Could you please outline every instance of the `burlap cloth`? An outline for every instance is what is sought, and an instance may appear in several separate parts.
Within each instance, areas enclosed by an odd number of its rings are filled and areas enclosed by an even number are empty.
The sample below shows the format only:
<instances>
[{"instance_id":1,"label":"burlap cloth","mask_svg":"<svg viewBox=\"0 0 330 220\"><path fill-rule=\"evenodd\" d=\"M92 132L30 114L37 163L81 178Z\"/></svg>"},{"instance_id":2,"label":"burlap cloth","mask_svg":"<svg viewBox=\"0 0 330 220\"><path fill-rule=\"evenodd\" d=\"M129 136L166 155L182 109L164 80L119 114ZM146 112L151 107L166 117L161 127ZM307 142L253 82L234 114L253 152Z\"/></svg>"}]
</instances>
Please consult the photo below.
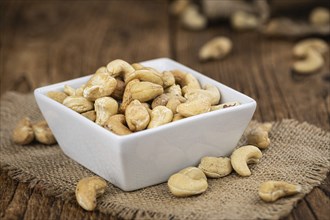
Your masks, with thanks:
<instances>
[{"instance_id":1,"label":"burlap cloth","mask_svg":"<svg viewBox=\"0 0 330 220\"><path fill-rule=\"evenodd\" d=\"M132 218L165 219L276 219L288 214L299 199L309 192L325 178L330 166L330 133L307 123L300 123L294 120L284 120L274 123L270 136L272 142L270 147L263 151L263 156L259 164L250 166L253 174L249 177L239 177L234 172L229 176L219 179L208 179L209 188L203 195L186 198L176 198L169 193L166 183L131 192L125 192L110 184L106 192L98 201L98 210L126 219ZM32 94L24 95L16 93L6 93L1 99L1 157L0 162L2 170L8 170L10 176L20 181L29 182L32 187L37 183L46 194L60 197L75 202L74 197L75 184L82 178L93 175L93 173L64 155L58 145L46 146L35 143L28 146L21 146L13 144L10 139L10 134L17 121L24 116L30 116L34 121L42 118ZM260 183L267 180L282 180L302 185L303 192L295 196L281 199L271 204L261 201L258 196L258 187ZM245 139L244 134L239 144L244 144Z\"/></svg>"}]
</instances>

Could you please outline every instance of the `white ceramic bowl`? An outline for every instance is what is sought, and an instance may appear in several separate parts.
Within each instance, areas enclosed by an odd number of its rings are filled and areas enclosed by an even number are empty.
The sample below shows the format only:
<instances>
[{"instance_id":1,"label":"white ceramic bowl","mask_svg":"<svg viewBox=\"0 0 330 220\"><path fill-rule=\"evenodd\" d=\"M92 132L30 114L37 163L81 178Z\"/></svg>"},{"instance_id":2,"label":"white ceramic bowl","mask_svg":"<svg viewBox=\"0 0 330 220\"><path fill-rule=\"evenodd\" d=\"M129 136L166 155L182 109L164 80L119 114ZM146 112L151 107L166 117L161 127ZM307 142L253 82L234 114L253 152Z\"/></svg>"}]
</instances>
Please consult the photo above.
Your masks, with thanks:
<instances>
[{"instance_id":1,"label":"white ceramic bowl","mask_svg":"<svg viewBox=\"0 0 330 220\"><path fill-rule=\"evenodd\" d=\"M41 111L64 153L79 163L123 190L130 191L167 181L170 175L188 166L197 166L202 156L223 156L230 155L251 119L256 107L256 102L251 98L172 60L165 58L161 58L140 63L143 65L155 68L160 71L176 69L191 73L200 81L202 85L208 83L217 86L221 93L221 103L233 101L239 101L241 105L210 112L176 121L159 127L142 131L124 136L119 136L105 129L63 105L49 98L45 94L50 91L62 91L65 84L76 88L85 83L91 76L83 77L39 88L34 91L36 100Z\"/></svg>"}]
</instances>

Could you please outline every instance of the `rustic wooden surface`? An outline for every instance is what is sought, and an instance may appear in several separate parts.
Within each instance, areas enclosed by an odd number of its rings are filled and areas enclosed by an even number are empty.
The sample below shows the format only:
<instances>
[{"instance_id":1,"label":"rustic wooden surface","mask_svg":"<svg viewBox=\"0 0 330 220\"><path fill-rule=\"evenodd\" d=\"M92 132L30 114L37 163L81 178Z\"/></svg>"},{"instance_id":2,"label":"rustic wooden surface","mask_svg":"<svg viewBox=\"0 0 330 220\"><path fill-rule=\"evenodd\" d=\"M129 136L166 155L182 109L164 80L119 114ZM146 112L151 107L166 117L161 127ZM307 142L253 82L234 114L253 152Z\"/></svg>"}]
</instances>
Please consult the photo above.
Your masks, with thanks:
<instances>
[{"instance_id":1,"label":"rustic wooden surface","mask_svg":"<svg viewBox=\"0 0 330 220\"><path fill-rule=\"evenodd\" d=\"M295 41L286 39L268 39L254 32L237 33L231 30L225 22L211 25L207 30L200 32L192 32L181 29L175 18L170 17L167 12L168 3L164 1L116 1L22 1L8 0L0 2L0 27L1 47L0 60L1 82L1 95L10 90L22 92L30 92L37 87L62 81L93 73L98 67L116 58L121 58L130 62L136 62L159 57L169 57L254 98L259 103L253 119L264 121L279 120L283 118L292 118L314 124L326 130L330 130L330 101L329 90L330 86L329 55L327 57L327 65L319 73L309 76L298 76L291 73L290 68L292 61L291 49ZM0 169L0 219L115 219L116 217L96 212L85 212L73 201L62 201L61 199L45 195L37 185L30 189L27 183L21 183L14 180L2 169ZM285 219L330 219L330 174L327 179L302 200ZM217 35L229 36L234 42L234 51L226 60L200 63L197 58L198 50L205 41Z\"/></svg>"}]
</instances>

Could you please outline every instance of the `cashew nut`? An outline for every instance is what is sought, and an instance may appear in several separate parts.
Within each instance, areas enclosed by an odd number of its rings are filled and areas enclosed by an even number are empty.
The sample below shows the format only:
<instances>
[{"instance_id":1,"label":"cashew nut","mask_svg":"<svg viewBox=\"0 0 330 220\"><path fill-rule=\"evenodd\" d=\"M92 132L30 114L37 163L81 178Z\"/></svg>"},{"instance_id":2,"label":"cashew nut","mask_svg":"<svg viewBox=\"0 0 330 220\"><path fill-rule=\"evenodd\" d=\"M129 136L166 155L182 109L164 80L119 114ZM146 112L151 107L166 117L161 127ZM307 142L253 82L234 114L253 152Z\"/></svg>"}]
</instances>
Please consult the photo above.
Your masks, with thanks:
<instances>
[{"instance_id":1,"label":"cashew nut","mask_svg":"<svg viewBox=\"0 0 330 220\"><path fill-rule=\"evenodd\" d=\"M297 73L304 74L308 74L313 73L322 68L324 64L324 59L320 53L315 50L310 48L310 49L307 50L305 55L305 59L298 61L296 61L293 65L293 70Z\"/></svg>"},{"instance_id":2,"label":"cashew nut","mask_svg":"<svg viewBox=\"0 0 330 220\"><path fill-rule=\"evenodd\" d=\"M148 126L150 119L149 113L148 113L147 109L143 106L139 100L133 100L127 107L125 112L126 120L128 126L131 131L139 131L144 129Z\"/></svg>"},{"instance_id":3,"label":"cashew nut","mask_svg":"<svg viewBox=\"0 0 330 220\"><path fill-rule=\"evenodd\" d=\"M269 123L267 123L267 124L259 126L258 126L250 131L250 132L247 136L247 143L255 146L261 149L267 149L270 144L270 140L268 136L268 133L271 128L271 124Z\"/></svg>"},{"instance_id":4,"label":"cashew nut","mask_svg":"<svg viewBox=\"0 0 330 220\"><path fill-rule=\"evenodd\" d=\"M164 93L158 96L153 100L151 106L153 110L156 107L162 105L160 106L165 106L168 102L170 98L166 93Z\"/></svg>"},{"instance_id":5,"label":"cashew nut","mask_svg":"<svg viewBox=\"0 0 330 220\"><path fill-rule=\"evenodd\" d=\"M190 30L198 31L199 30L205 29L207 25L207 20L205 16L200 13L197 6L195 5L190 5L185 8L181 15L181 23L183 26L184 27Z\"/></svg>"},{"instance_id":6,"label":"cashew nut","mask_svg":"<svg viewBox=\"0 0 330 220\"><path fill-rule=\"evenodd\" d=\"M163 81L160 74L159 74L155 71L150 70L146 69L139 69L141 70L136 70L132 73L127 75L125 78L125 83L127 83L133 80L134 79L138 79L142 81L145 81L157 84L163 86Z\"/></svg>"},{"instance_id":7,"label":"cashew nut","mask_svg":"<svg viewBox=\"0 0 330 220\"><path fill-rule=\"evenodd\" d=\"M174 115L172 121L172 122L180 120L184 118L181 114L177 113L175 114Z\"/></svg>"},{"instance_id":8,"label":"cashew nut","mask_svg":"<svg viewBox=\"0 0 330 220\"><path fill-rule=\"evenodd\" d=\"M125 61L118 59L116 60L114 60L107 64L107 70L110 75L110 76L114 77L123 76L124 79L126 76L126 75L130 74L136 70L130 65L130 64Z\"/></svg>"},{"instance_id":9,"label":"cashew nut","mask_svg":"<svg viewBox=\"0 0 330 220\"><path fill-rule=\"evenodd\" d=\"M76 199L79 205L84 209L88 211L93 211L96 207L96 201L97 197L104 193L105 190L107 186L107 184L104 180L99 177L95 176L91 177L87 177L80 180L77 185L75 191Z\"/></svg>"},{"instance_id":10,"label":"cashew nut","mask_svg":"<svg viewBox=\"0 0 330 220\"><path fill-rule=\"evenodd\" d=\"M56 140L52 132L48 126L47 122L44 120L41 121L36 123L32 125L32 127L36 140L41 143L49 145L57 143L56 142Z\"/></svg>"},{"instance_id":11,"label":"cashew nut","mask_svg":"<svg viewBox=\"0 0 330 220\"><path fill-rule=\"evenodd\" d=\"M176 82L182 87L182 91L184 95L186 91L187 93L189 89L201 89L201 87L197 78L196 78L191 74L183 72L179 70L173 70L172 73L174 77Z\"/></svg>"},{"instance_id":12,"label":"cashew nut","mask_svg":"<svg viewBox=\"0 0 330 220\"><path fill-rule=\"evenodd\" d=\"M231 163L233 168L239 175L244 176L250 176L251 172L247 164L253 163L257 163L262 156L262 154L260 150L256 147L251 145L247 145L237 149L232 153L231 158Z\"/></svg>"},{"instance_id":13,"label":"cashew nut","mask_svg":"<svg viewBox=\"0 0 330 220\"><path fill-rule=\"evenodd\" d=\"M316 26L324 26L329 25L330 21L330 13L328 8L322 7L318 7L314 9L313 9L309 16L309 19L310 23Z\"/></svg>"},{"instance_id":14,"label":"cashew nut","mask_svg":"<svg viewBox=\"0 0 330 220\"><path fill-rule=\"evenodd\" d=\"M231 52L232 48L232 42L229 38L225 37L217 37L209 41L205 44L202 47L199 52L199 58L202 62L203 61L214 59L221 59L228 55Z\"/></svg>"},{"instance_id":15,"label":"cashew nut","mask_svg":"<svg viewBox=\"0 0 330 220\"><path fill-rule=\"evenodd\" d=\"M163 81L163 87L166 88L167 88L175 84L175 79L171 71L164 71L161 76L161 77Z\"/></svg>"},{"instance_id":16,"label":"cashew nut","mask_svg":"<svg viewBox=\"0 0 330 220\"><path fill-rule=\"evenodd\" d=\"M187 7L188 6L189 6L191 0L176 0L172 2L169 9L170 13L174 15L178 15L182 14L182 13Z\"/></svg>"},{"instance_id":17,"label":"cashew nut","mask_svg":"<svg viewBox=\"0 0 330 220\"><path fill-rule=\"evenodd\" d=\"M68 85L64 85L64 93L68 96L75 96L75 89Z\"/></svg>"},{"instance_id":18,"label":"cashew nut","mask_svg":"<svg viewBox=\"0 0 330 220\"><path fill-rule=\"evenodd\" d=\"M259 23L257 16L251 13L249 13L242 11L237 11L231 15L230 20L232 28L236 29L237 30L248 30L255 29L258 27Z\"/></svg>"},{"instance_id":19,"label":"cashew nut","mask_svg":"<svg viewBox=\"0 0 330 220\"><path fill-rule=\"evenodd\" d=\"M260 198L266 202L273 202L277 200L282 197L293 195L299 193L302 189L300 185L291 184L283 181L268 181L260 184L259 190L259 194Z\"/></svg>"},{"instance_id":20,"label":"cashew nut","mask_svg":"<svg viewBox=\"0 0 330 220\"><path fill-rule=\"evenodd\" d=\"M92 102L83 97L73 96L68 96L68 97L64 99L63 104L64 105L79 113L85 112L93 109L94 107Z\"/></svg>"},{"instance_id":21,"label":"cashew nut","mask_svg":"<svg viewBox=\"0 0 330 220\"><path fill-rule=\"evenodd\" d=\"M166 124L172 121L173 117L173 114L171 110L164 106L158 106L154 108L153 108L151 112L151 118L148 127L148 129L157 127L161 125Z\"/></svg>"},{"instance_id":22,"label":"cashew nut","mask_svg":"<svg viewBox=\"0 0 330 220\"><path fill-rule=\"evenodd\" d=\"M136 70L139 70L145 68L144 66L138 63L134 63L130 65Z\"/></svg>"},{"instance_id":23,"label":"cashew nut","mask_svg":"<svg viewBox=\"0 0 330 220\"><path fill-rule=\"evenodd\" d=\"M124 94L125 86L125 82L118 78L116 78L117 83L116 87L112 93L111 96L112 97L118 100L122 100L123 94Z\"/></svg>"},{"instance_id":24,"label":"cashew nut","mask_svg":"<svg viewBox=\"0 0 330 220\"><path fill-rule=\"evenodd\" d=\"M47 93L47 96L52 99L60 103L63 103L64 99L67 97L66 93L62 92L55 91L51 91Z\"/></svg>"},{"instance_id":25,"label":"cashew nut","mask_svg":"<svg viewBox=\"0 0 330 220\"><path fill-rule=\"evenodd\" d=\"M116 100L110 97L103 97L97 99L94 104L94 108L96 113L96 123L102 126L105 124L105 123L112 115L117 114L118 110L118 104Z\"/></svg>"},{"instance_id":26,"label":"cashew nut","mask_svg":"<svg viewBox=\"0 0 330 220\"><path fill-rule=\"evenodd\" d=\"M151 100L160 95L164 93L163 87L157 84L149 82L137 82L132 85L130 89L131 95L133 99L136 99L142 102L145 102Z\"/></svg>"},{"instance_id":27,"label":"cashew nut","mask_svg":"<svg viewBox=\"0 0 330 220\"><path fill-rule=\"evenodd\" d=\"M24 145L28 144L32 142L34 138L34 133L32 128L32 124L29 118L27 117L25 117L20 120L14 129L12 133L12 138L13 142L17 144Z\"/></svg>"},{"instance_id":28,"label":"cashew nut","mask_svg":"<svg viewBox=\"0 0 330 220\"><path fill-rule=\"evenodd\" d=\"M98 97L99 98L111 95L111 93L115 90L117 83L116 79L108 74L109 73L104 73L100 72L100 73L95 74L90 78L86 84L86 87L84 88L83 95L86 98L91 101L95 101Z\"/></svg>"},{"instance_id":29,"label":"cashew nut","mask_svg":"<svg viewBox=\"0 0 330 220\"><path fill-rule=\"evenodd\" d=\"M204 192L208 187L207 179L204 173L199 169L195 167L188 167L175 174L170 177L168 181L168 185L169 189L174 196L181 197L190 196L200 194Z\"/></svg>"},{"instance_id":30,"label":"cashew nut","mask_svg":"<svg viewBox=\"0 0 330 220\"><path fill-rule=\"evenodd\" d=\"M213 111L225 108L236 106L240 105L240 103L236 101L232 102L229 102L217 105L211 106L211 111Z\"/></svg>"},{"instance_id":31,"label":"cashew nut","mask_svg":"<svg viewBox=\"0 0 330 220\"><path fill-rule=\"evenodd\" d=\"M95 110L90 110L92 111L88 111L80 114L83 116L94 122L96 121L96 114Z\"/></svg>"},{"instance_id":32,"label":"cashew nut","mask_svg":"<svg viewBox=\"0 0 330 220\"><path fill-rule=\"evenodd\" d=\"M169 109L174 113L172 114L176 114L177 113L177 109L178 105L180 105L182 103L178 98L172 97L174 98L170 98L167 103L166 106Z\"/></svg>"},{"instance_id":33,"label":"cashew nut","mask_svg":"<svg viewBox=\"0 0 330 220\"><path fill-rule=\"evenodd\" d=\"M329 50L327 43L324 40L316 38L310 38L301 41L296 44L293 49L293 55L298 58L304 58L308 52L309 49L313 49L319 53L323 55Z\"/></svg>"},{"instance_id":34,"label":"cashew nut","mask_svg":"<svg viewBox=\"0 0 330 220\"><path fill-rule=\"evenodd\" d=\"M133 99L131 93L131 88L134 84L140 82L138 81L140 80L136 79L131 81L126 85L124 92L121 105L120 106L120 112L124 113L127 107Z\"/></svg>"},{"instance_id":35,"label":"cashew nut","mask_svg":"<svg viewBox=\"0 0 330 220\"><path fill-rule=\"evenodd\" d=\"M206 176L212 178L216 178L223 177L230 174L232 171L232 166L229 158L225 157L218 157L220 158L212 157L203 157L198 167L200 169L204 172Z\"/></svg>"},{"instance_id":36,"label":"cashew nut","mask_svg":"<svg viewBox=\"0 0 330 220\"><path fill-rule=\"evenodd\" d=\"M196 93L192 93L187 97L187 101L185 103L181 103L181 104L177 106L177 110L176 111L180 114L185 117L188 117L196 115L207 112L209 112L211 107L211 100L208 94L202 93L194 92Z\"/></svg>"},{"instance_id":37,"label":"cashew nut","mask_svg":"<svg viewBox=\"0 0 330 220\"><path fill-rule=\"evenodd\" d=\"M126 127L126 123L125 116L122 114L117 114L112 116L111 116L105 124L104 127L110 131L118 135L125 135L133 133Z\"/></svg>"},{"instance_id":38,"label":"cashew nut","mask_svg":"<svg viewBox=\"0 0 330 220\"><path fill-rule=\"evenodd\" d=\"M185 94L185 98L190 99L189 97L195 94L196 93L203 93L210 97L211 103L211 105L215 105L219 103L220 99L220 93L216 86L208 84L207 83L204 87L204 90L200 89L191 89L187 90Z\"/></svg>"},{"instance_id":39,"label":"cashew nut","mask_svg":"<svg viewBox=\"0 0 330 220\"><path fill-rule=\"evenodd\" d=\"M95 74L100 73L108 73L107 68L105 66L101 66L103 67L98 68L95 73Z\"/></svg>"}]
</instances>

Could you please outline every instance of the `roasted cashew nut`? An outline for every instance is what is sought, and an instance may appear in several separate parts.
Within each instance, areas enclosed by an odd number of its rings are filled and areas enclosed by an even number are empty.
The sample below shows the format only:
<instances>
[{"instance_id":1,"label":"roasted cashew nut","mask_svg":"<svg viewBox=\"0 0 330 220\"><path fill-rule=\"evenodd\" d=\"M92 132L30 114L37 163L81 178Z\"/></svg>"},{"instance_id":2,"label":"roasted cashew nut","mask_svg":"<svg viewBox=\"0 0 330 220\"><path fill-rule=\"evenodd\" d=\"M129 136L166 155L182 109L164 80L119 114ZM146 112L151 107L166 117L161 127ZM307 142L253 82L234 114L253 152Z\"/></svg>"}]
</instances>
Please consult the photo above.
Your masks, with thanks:
<instances>
[{"instance_id":1,"label":"roasted cashew nut","mask_svg":"<svg viewBox=\"0 0 330 220\"><path fill-rule=\"evenodd\" d=\"M183 116L186 117L188 117L200 114L207 112L209 112L211 107L211 101L210 96L204 93L200 93L196 92L197 93L190 94L186 102L181 104L177 106L177 112Z\"/></svg>"},{"instance_id":2,"label":"roasted cashew nut","mask_svg":"<svg viewBox=\"0 0 330 220\"><path fill-rule=\"evenodd\" d=\"M267 122L267 124L258 126L250 131L250 132L247 136L247 143L255 146L261 149L265 149L269 147L270 143L269 135L268 133L271 128L271 123L270 126Z\"/></svg>"},{"instance_id":3,"label":"roasted cashew nut","mask_svg":"<svg viewBox=\"0 0 330 220\"><path fill-rule=\"evenodd\" d=\"M301 188L302 189L300 185L291 184L283 181L268 181L261 183L261 184L259 188L259 195L262 200L266 202L273 202L277 200L282 197L293 195L298 193L301 192Z\"/></svg>"},{"instance_id":4,"label":"roasted cashew nut","mask_svg":"<svg viewBox=\"0 0 330 220\"><path fill-rule=\"evenodd\" d=\"M203 45L199 52L199 59L202 61L210 60L215 59L221 59L225 57L231 52L232 48L232 42L229 38L225 37L217 37L209 41Z\"/></svg>"},{"instance_id":5,"label":"roasted cashew nut","mask_svg":"<svg viewBox=\"0 0 330 220\"><path fill-rule=\"evenodd\" d=\"M95 110L90 110L92 111L86 111L88 112L81 113L81 115L94 122L96 121L96 114Z\"/></svg>"},{"instance_id":6,"label":"roasted cashew nut","mask_svg":"<svg viewBox=\"0 0 330 220\"><path fill-rule=\"evenodd\" d=\"M123 60L117 59L116 59L107 64L107 71L110 75L110 76L115 77L122 76L125 80L125 77L135 71L135 70L130 64Z\"/></svg>"},{"instance_id":7,"label":"roasted cashew nut","mask_svg":"<svg viewBox=\"0 0 330 220\"><path fill-rule=\"evenodd\" d=\"M250 176L251 172L248 166L248 164L253 163L257 163L262 156L262 154L260 150L256 147L251 145L247 145L239 148L234 151L231 156L231 163L234 170L241 176Z\"/></svg>"},{"instance_id":8,"label":"roasted cashew nut","mask_svg":"<svg viewBox=\"0 0 330 220\"><path fill-rule=\"evenodd\" d=\"M168 123L172 121L173 117L173 115L172 111L168 108L160 105L152 109L150 118L151 117L148 127L148 129L157 127Z\"/></svg>"},{"instance_id":9,"label":"roasted cashew nut","mask_svg":"<svg viewBox=\"0 0 330 220\"><path fill-rule=\"evenodd\" d=\"M81 113L92 110L94 107L92 102L85 98L80 96L68 96L68 97L64 99L63 104L64 105L79 113Z\"/></svg>"},{"instance_id":10,"label":"roasted cashew nut","mask_svg":"<svg viewBox=\"0 0 330 220\"><path fill-rule=\"evenodd\" d=\"M183 94L185 94L186 90L193 89L201 89L201 87L197 78L196 78L191 74L183 72L179 70L174 70L172 71L171 71L175 79L175 82L179 84L181 86Z\"/></svg>"},{"instance_id":11,"label":"roasted cashew nut","mask_svg":"<svg viewBox=\"0 0 330 220\"><path fill-rule=\"evenodd\" d=\"M64 100L67 96L67 94L63 92L55 91L51 91L47 93L47 96L52 99L62 104Z\"/></svg>"},{"instance_id":12,"label":"roasted cashew nut","mask_svg":"<svg viewBox=\"0 0 330 220\"><path fill-rule=\"evenodd\" d=\"M152 70L146 69L138 69L140 70L136 70L130 74L128 74L125 78L125 83L127 83L133 80L134 79L138 79L141 81L145 81L157 84L163 86L163 81L161 76L162 75L157 72Z\"/></svg>"},{"instance_id":13,"label":"roasted cashew nut","mask_svg":"<svg viewBox=\"0 0 330 220\"><path fill-rule=\"evenodd\" d=\"M232 107L240 105L240 103L236 101L232 102L227 102L222 104L216 105L211 106L211 111L213 111L226 108L231 107Z\"/></svg>"},{"instance_id":14,"label":"roasted cashew nut","mask_svg":"<svg viewBox=\"0 0 330 220\"><path fill-rule=\"evenodd\" d=\"M127 107L133 99L131 93L131 89L132 85L140 81L137 79L130 81L126 86L124 92L122 102L120 106L120 112L123 113L124 113Z\"/></svg>"},{"instance_id":15,"label":"roasted cashew nut","mask_svg":"<svg viewBox=\"0 0 330 220\"><path fill-rule=\"evenodd\" d=\"M95 100L94 107L96 114L96 123L102 126L103 126L108 119L113 115L117 114L118 110L118 102L114 99L110 97L102 97Z\"/></svg>"},{"instance_id":16,"label":"roasted cashew nut","mask_svg":"<svg viewBox=\"0 0 330 220\"><path fill-rule=\"evenodd\" d=\"M34 138L34 133L32 128L32 124L29 118L28 117L24 117L26 118L21 119L18 123L14 129L12 134L12 138L13 142L17 144L24 145L28 144L32 142Z\"/></svg>"},{"instance_id":17,"label":"roasted cashew nut","mask_svg":"<svg viewBox=\"0 0 330 220\"><path fill-rule=\"evenodd\" d=\"M163 87L157 84L149 82L137 82L132 85L130 89L131 96L132 98L140 101L141 102L146 102L153 99L158 96L164 93Z\"/></svg>"},{"instance_id":18,"label":"roasted cashew nut","mask_svg":"<svg viewBox=\"0 0 330 220\"><path fill-rule=\"evenodd\" d=\"M116 79L107 73L100 72L93 75L88 81L83 91L83 96L89 100L94 101L98 98L104 97L106 96L110 96L115 89L116 89L117 83Z\"/></svg>"},{"instance_id":19,"label":"roasted cashew nut","mask_svg":"<svg viewBox=\"0 0 330 220\"><path fill-rule=\"evenodd\" d=\"M49 145L57 143L56 142L56 140L52 132L48 126L47 122L44 120L42 120L32 125L32 127L36 140L41 143Z\"/></svg>"},{"instance_id":20,"label":"roasted cashew nut","mask_svg":"<svg viewBox=\"0 0 330 220\"><path fill-rule=\"evenodd\" d=\"M175 174L170 177L168 181L168 185L169 189L173 195L179 197L183 197L195 195L203 193L208 187L207 179L204 173L199 169L195 167L188 167Z\"/></svg>"},{"instance_id":21,"label":"roasted cashew nut","mask_svg":"<svg viewBox=\"0 0 330 220\"><path fill-rule=\"evenodd\" d=\"M102 179L96 176L92 176L94 177L87 177L80 180L77 185L75 191L76 199L79 205L84 209L88 211L91 211L95 209L97 204L96 201L97 197L103 194L107 186L107 183Z\"/></svg>"},{"instance_id":22,"label":"roasted cashew nut","mask_svg":"<svg viewBox=\"0 0 330 220\"><path fill-rule=\"evenodd\" d=\"M317 71L323 67L325 61L324 60L324 59L320 53L313 49L309 49L306 51L305 58L302 60L296 61L293 65L293 70L297 73L304 74L308 74L313 73Z\"/></svg>"},{"instance_id":23,"label":"roasted cashew nut","mask_svg":"<svg viewBox=\"0 0 330 220\"><path fill-rule=\"evenodd\" d=\"M229 158L225 157L218 157L220 158L214 157L203 157L198 167L200 169L204 172L206 176L212 178L216 178L223 177L229 175L232 171L232 166Z\"/></svg>"},{"instance_id":24,"label":"roasted cashew nut","mask_svg":"<svg viewBox=\"0 0 330 220\"><path fill-rule=\"evenodd\" d=\"M125 112L126 120L128 126L131 131L139 131L145 129L148 125L150 121L150 118L149 113L145 107L145 106L141 104L141 102L137 100L133 100L127 107Z\"/></svg>"},{"instance_id":25,"label":"roasted cashew nut","mask_svg":"<svg viewBox=\"0 0 330 220\"><path fill-rule=\"evenodd\" d=\"M257 16L251 13L249 13L242 11L237 11L231 15L230 20L232 28L236 29L237 30L248 30L255 29L258 27L259 23Z\"/></svg>"},{"instance_id":26,"label":"roasted cashew nut","mask_svg":"<svg viewBox=\"0 0 330 220\"><path fill-rule=\"evenodd\" d=\"M126 123L125 116L122 114L117 114L112 116L111 116L105 124L104 126L107 130L111 131L116 134L119 135L125 135L133 133L126 127Z\"/></svg>"}]
</instances>

